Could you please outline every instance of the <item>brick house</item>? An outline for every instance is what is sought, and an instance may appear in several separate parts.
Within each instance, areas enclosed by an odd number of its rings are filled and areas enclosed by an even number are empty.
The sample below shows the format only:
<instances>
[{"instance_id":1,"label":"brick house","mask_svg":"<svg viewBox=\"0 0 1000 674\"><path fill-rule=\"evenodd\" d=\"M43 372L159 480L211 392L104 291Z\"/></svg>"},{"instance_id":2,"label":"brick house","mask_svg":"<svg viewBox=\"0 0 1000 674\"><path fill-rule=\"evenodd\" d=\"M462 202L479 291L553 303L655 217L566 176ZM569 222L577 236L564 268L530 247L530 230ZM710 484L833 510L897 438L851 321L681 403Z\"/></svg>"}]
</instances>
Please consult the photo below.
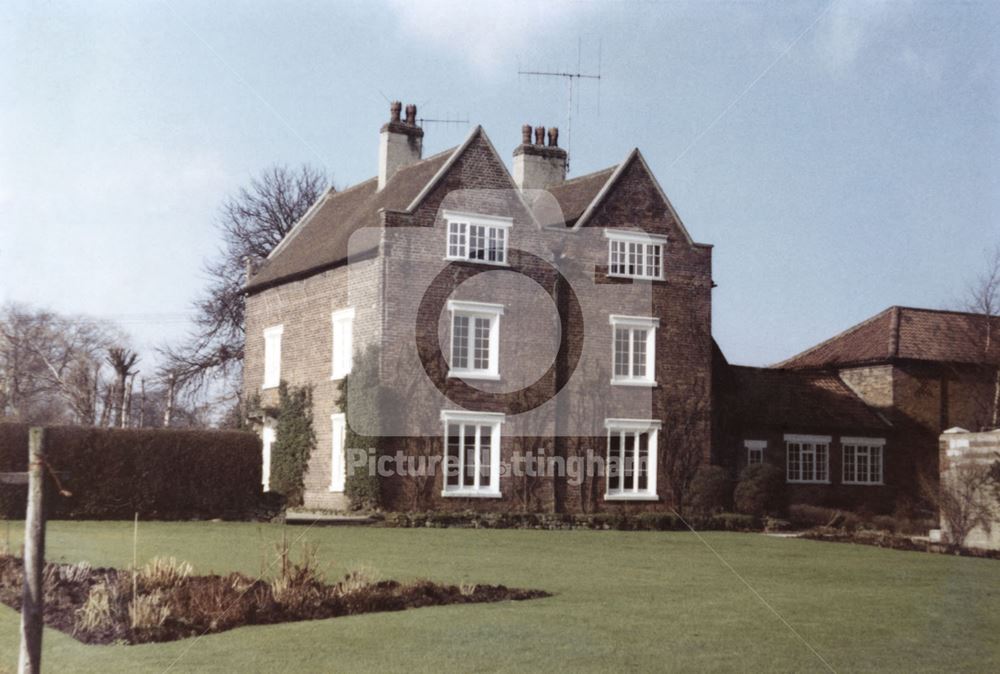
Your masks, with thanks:
<instances>
[{"instance_id":1,"label":"brick house","mask_svg":"<svg viewBox=\"0 0 1000 674\"><path fill-rule=\"evenodd\" d=\"M259 393L263 409L275 406L278 381L313 386L317 445L306 472L306 507L344 508L344 419L338 399L338 381L351 371L352 355L376 345L381 381L396 385L401 373L426 375L431 386L385 416L406 417L414 433L391 432L389 453L447 458L449 466L427 481L397 475L383 478L383 500L388 508L590 510L663 507L670 502L670 483L661 459L675 441L673 429L686 428L683 440L708 461L710 449L711 341L711 247L693 242L637 149L618 165L566 181L566 152L558 146L558 130L524 127L510 174L483 129L476 127L459 147L424 158L413 105L402 120L396 103L380 135L378 177L323 197L247 279L245 391ZM519 476L504 470L521 456L544 462L594 456L610 466L604 473L572 481L559 474ZM262 419L265 461L274 438L273 420Z\"/></svg>"},{"instance_id":2,"label":"brick house","mask_svg":"<svg viewBox=\"0 0 1000 674\"><path fill-rule=\"evenodd\" d=\"M863 402L891 424L892 452L886 451L886 484L891 484L891 473L897 472L895 491L912 499L919 498L921 478L936 481L939 469L939 435L950 427L983 429L995 427L1000 382L997 367L1000 362L1000 318L968 313L894 306L773 367L800 376L834 376Z\"/></svg>"},{"instance_id":3,"label":"brick house","mask_svg":"<svg viewBox=\"0 0 1000 674\"><path fill-rule=\"evenodd\" d=\"M891 510L902 485L910 484L909 457L899 449L894 427L884 415L867 404L835 373L738 366L730 366L718 369L714 410L720 429L716 439L724 449L719 462L730 467L733 476L751 464L772 463L785 472L789 502L848 508L865 507L881 511Z\"/></svg>"},{"instance_id":4,"label":"brick house","mask_svg":"<svg viewBox=\"0 0 1000 674\"><path fill-rule=\"evenodd\" d=\"M397 471L381 479L383 502L388 509L522 509L561 512L662 509L672 505L671 479L683 461L716 462L737 471L750 462L771 461L784 468L795 500L888 509L900 493L915 493L915 467L935 454L937 433L948 425L969 425L970 405L958 391L987 385L973 350L959 355L930 312L894 308L772 369L731 366L711 338L712 247L693 240L637 148L615 166L568 180L557 129L523 127L510 173L483 129L477 126L461 145L424 159L415 108L394 103L379 135L379 175L342 191L325 193L281 243L247 275L244 391L260 395L266 483L275 422L265 412L276 405L278 382L312 386L317 443L304 478L306 507L344 509L345 428L348 423L337 390L363 353L375 353L377 384L395 391L396 401L382 418L383 454L440 462L440 470L418 476ZM595 467L601 468L568 475L568 465ZM526 459L549 470L524 471Z\"/></svg>"}]
</instances>

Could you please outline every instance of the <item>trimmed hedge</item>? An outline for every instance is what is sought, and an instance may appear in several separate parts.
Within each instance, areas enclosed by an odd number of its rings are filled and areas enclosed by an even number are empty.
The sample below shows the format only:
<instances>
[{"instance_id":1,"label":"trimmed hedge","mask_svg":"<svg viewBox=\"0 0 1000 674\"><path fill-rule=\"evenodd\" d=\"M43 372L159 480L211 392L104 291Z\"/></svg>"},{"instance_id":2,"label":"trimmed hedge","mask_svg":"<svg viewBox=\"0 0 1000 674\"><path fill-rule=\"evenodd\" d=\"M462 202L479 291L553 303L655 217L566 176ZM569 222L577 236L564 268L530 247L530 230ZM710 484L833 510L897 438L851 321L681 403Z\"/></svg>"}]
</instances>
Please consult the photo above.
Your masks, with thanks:
<instances>
[{"instance_id":1,"label":"trimmed hedge","mask_svg":"<svg viewBox=\"0 0 1000 674\"><path fill-rule=\"evenodd\" d=\"M697 469L691 484L687 501L692 511L704 515L709 515L730 510L732 506L734 485L727 470L721 466L703 465Z\"/></svg>"},{"instance_id":2,"label":"trimmed hedge","mask_svg":"<svg viewBox=\"0 0 1000 674\"><path fill-rule=\"evenodd\" d=\"M771 464L763 463L746 467L740 475L739 480L734 492L734 504L737 512L758 516L778 514L784 512L786 505L786 485L784 473L780 468Z\"/></svg>"},{"instance_id":3,"label":"trimmed hedge","mask_svg":"<svg viewBox=\"0 0 1000 674\"><path fill-rule=\"evenodd\" d=\"M386 513L382 525L397 528L450 528L529 529L586 529L640 531L689 531L688 525L696 530L758 531L762 529L761 519L748 515L729 513L722 513L706 517L686 517L682 519L672 512L608 513L584 514L514 513L481 513L466 510L466 512Z\"/></svg>"},{"instance_id":4,"label":"trimmed hedge","mask_svg":"<svg viewBox=\"0 0 1000 674\"><path fill-rule=\"evenodd\" d=\"M256 434L236 431L156 429L114 429L87 427L56 426L46 428L46 460L70 496L61 495L50 474L46 474L46 509L48 517L59 519L131 519L137 511L140 518L165 520L223 518L245 518L256 513L261 504L261 444ZM25 471L27 464L28 425L0 422L0 471ZM26 498L26 486L0 485L0 518L23 518Z\"/></svg>"}]
</instances>

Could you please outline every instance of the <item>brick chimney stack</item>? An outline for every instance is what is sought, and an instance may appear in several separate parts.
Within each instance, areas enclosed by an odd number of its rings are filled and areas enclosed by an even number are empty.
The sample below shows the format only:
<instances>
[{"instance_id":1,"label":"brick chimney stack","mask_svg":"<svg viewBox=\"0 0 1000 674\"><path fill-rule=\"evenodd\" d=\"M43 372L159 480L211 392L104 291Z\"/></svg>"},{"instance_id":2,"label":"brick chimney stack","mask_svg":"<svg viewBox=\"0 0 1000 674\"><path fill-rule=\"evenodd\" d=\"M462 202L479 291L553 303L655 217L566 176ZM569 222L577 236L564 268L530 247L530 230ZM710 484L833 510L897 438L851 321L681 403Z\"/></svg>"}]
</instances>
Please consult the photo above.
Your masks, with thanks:
<instances>
[{"instance_id":1,"label":"brick chimney stack","mask_svg":"<svg viewBox=\"0 0 1000 674\"><path fill-rule=\"evenodd\" d=\"M393 101L390 105L390 121L382 126L380 131L379 156L378 189L382 189L399 169L422 159L422 147L423 129L417 126L416 116L417 112L416 105L410 104L405 107L405 120L401 120L402 104L398 101Z\"/></svg>"},{"instance_id":2,"label":"brick chimney stack","mask_svg":"<svg viewBox=\"0 0 1000 674\"><path fill-rule=\"evenodd\" d=\"M563 183L566 178L567 152L558 146L558 130L555 126L548 129L548 144L545 143L546 129L542 126L533 128L527 124L522 127L522 143L514 150L513 177L515 182L521 190L544 189ZM534 144L530 141L534 130Z\"/></svg>"}]
</instances>

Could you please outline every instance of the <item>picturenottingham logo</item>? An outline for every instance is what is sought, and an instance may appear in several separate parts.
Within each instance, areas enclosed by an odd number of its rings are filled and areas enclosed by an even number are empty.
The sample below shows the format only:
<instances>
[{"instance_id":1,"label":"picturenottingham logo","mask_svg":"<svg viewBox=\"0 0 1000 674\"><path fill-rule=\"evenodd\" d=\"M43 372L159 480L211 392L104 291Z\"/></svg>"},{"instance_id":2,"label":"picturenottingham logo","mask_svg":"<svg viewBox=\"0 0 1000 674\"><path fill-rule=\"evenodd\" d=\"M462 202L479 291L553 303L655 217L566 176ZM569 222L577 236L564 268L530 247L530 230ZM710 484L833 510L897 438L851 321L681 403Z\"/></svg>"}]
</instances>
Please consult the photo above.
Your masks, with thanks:
<instances>
[{"instance_id":1,"label":"picturenottingham logo","mask_svg":"<svg viewBox=\"0 0 1000 674\"><path fill-rule=\"evenodd\" d=\"M531 452L513 451L509 461L500 462L499 476L521 479L538 479L552 477L564 479L569 486L580 486L590 479L604 479L608 473L640 474L648 470L648 455L643 455L637 460L628 454L622 461L615 455L606 460L603 452L588 448L579 454L566 457L547 453L544 448ZM448 458L440 454L408 454L398 449L395 453L378 455L370 450L349 447L346 451L346 464L348 474L376 475L381 478L431 478L452 471L454 466L446 465Z\"/></svg>"}]
</instances>

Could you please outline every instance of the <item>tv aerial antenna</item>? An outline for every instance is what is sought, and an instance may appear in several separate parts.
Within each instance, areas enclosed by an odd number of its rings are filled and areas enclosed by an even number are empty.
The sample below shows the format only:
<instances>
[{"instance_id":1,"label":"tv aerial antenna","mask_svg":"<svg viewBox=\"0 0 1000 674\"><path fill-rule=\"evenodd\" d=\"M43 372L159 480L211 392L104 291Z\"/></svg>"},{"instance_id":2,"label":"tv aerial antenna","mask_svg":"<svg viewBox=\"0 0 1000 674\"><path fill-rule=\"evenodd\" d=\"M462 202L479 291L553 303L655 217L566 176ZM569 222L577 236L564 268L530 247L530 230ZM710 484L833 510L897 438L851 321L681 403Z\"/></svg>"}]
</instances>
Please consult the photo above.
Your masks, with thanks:
<instances>
[{"instance_id":1,"label":"tv aerial antenna","mask_svg":"<svg viewBox=\"0 0 1000 674\"><path fill-rule=\"evenodd\" d=\"M582 71L582 37L578 41L578 56L577 67L575 71L560 71L528 70L518 67L518 75L548 78L560 78L565 80L567 85L567 165L567 172L569 168L569 162L572 155L572 122L575 102L576 113L579 114L579 98L576 91L581 88L583 80L597 80L597 114L600 115L600 83L602 78L601 63L602 43L598 41L598 64L597 73Z\"/></svg>"},{"instance_id":2,"label":"tv aerial antenna","mask_svg":"<svg viewBox=\"0 0 1000 674\"><path fill-rule=\"evenodd\" d=\"M416 120L419 126L424 126L424 124L428 124L459 125L468 125L470 120L457 117L453 118L449 113L443 118L430 118L418 117Z\"/></svg>"}]
</instances>

